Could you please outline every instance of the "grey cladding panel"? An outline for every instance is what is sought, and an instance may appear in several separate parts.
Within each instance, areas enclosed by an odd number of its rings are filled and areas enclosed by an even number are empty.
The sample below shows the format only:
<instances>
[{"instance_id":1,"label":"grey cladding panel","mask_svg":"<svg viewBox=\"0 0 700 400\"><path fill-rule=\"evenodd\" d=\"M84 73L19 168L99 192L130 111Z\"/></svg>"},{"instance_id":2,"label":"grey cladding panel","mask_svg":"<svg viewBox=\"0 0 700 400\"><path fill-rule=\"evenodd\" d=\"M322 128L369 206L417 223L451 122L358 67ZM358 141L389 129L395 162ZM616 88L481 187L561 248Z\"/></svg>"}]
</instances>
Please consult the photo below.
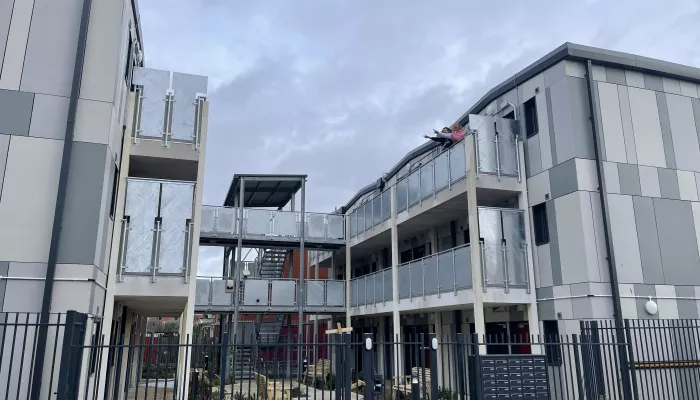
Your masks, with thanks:
<instances>
[{"instance_id":1,"label":"grey cladding panel","mask_svg":"<svg viewBox=\"0 0 700 400\"><path fill-rule=\"evenodd\" d=\"M29 132L32 110L34 99L34 94L25 92L10 90L4 90L0 89L0 134L28 136Z\"/></svg>"},{"instance_id":2,"label":"grey cladding panel","mask_svg":"<svg viewBox=\"0 0 700 400\"><path fill-rule=\"evenodd\" d=\"M612 68L606 68L606 78L607 82L616 84L621 85L627 85L626 80L625 71L623 70Z\"/></svg>"},{"instance_id":3,"label":"grey cladding panel","mask_svg":"<svg viewBox=\"0 0 700 400\"><path fill-rule=\"evenodd\" d=\"M679 318L684 319L695 319L699 318L698 308L697 304L697 300L683 299L678 299L677 302L678 312ZM695 286L676 286L675 288L676 296L680 297L691 298L695 298Z\"/></svg>"},{"instance_id":4,"label":"grey cladding panel","mask_svg":"<svg viewBox=\"0 0 700 400\"><path fill-rule=\"evenodd\" d=\"M642 196L638 165L620 163L618 166L618 170L620 186L620 190L622 194Z\"/></svg>"},{"instance_id":5,"label":"grey cladding panel","mask_svg":"<svg viewBox=\"0 0 700 400\"><path fill-rule=\"evenodd\" d=\"M552 165L557 165L556 144L554 130L554 126L552 112L553 112L551 90L548 86L545 91L546 108L546 112L548 120L549 133L550 147L552 161Z\"/></svg>"},{"instance_id":6,"label":"grey cladding panel","mask_svg":"<svg viewBox=\"0 0 700 400\"><path fill-rule=\"evenodd\" d=\"M10 139L10 135L0 135L0 199L2 196L2 190L4 178L6 163L8 155Z\"/></svg>"},{"instance_id":7,"label":"grey cladding panel","mask_svg":"<svg viewBox=\"0 0 700 400\"><path fill-rule=\"evenodd\" d=\"M637 314L640 319L658 319L659 317L658 313L653 315L648 314L645 309L645 305L647 301L647 297L652 297L656 296L656 291L654 286L652 285L634 284L634 295L643 297L635 299L637 307Z\"/></svg>"},{"instance_id":8,"label":"grey cladding panel","mask_svg":"<svg viewBox=\"0 0 700 400\"><path fill-rule=\"evenodd\" d=\"M9 31L9 30L14 2L14 0L4 0L0 2L0 54L5 54L5 48ZM0 75L1 77L2 65L4 60L0 58ZM0 306L0 310L2 309Z\"/></svg>"},{"instance_id":9,"label":"grey cladding panel","mask_svg":"<svg viewBox=\"0 0 700 400\"><path fill-rule=\"evenodd\" d=\"M0 311L4 310L4 302L7 280L0 280ZM9 270L9 262L5 261L0 261L0 276L8 276ZM0 336L2 333L0 331ZM1 335L0 338L1 341Z\"/></svg>"},{"instance_id":10,"label":"grey cladding panel","mask_svg":"<svg viewBox=\"0 0 700 400\"><path fill-rule=\"evenodd\" d=\"M678 176L676 170L660 168L657 169L661 194L661 197L671 199L680 199L680 193L678 181Z\"/></svg>"},{"instance_id":11,"label":"grey cladding panel","mask_svg":"<svg viewBox=\"0 0 700 400\"><path fill-rule=\"evenodd\" d=\"M686 285L700 285L700 259L695 232L694 221L690 202L661 199L654 199L654 206L665 279L665 284Z\"/></svg>"},{"instance_id":12,"label":"grey cladding panel","mask_svg":"<svg viewBox=\"0 0 700 400\"><path fill-rule=\"evenodd\" d=\"M550 177L550 187L552 198L557 198L577 190L578 186L575 159L570 159L570 160L555 166L549 171Z\"/></svg>"},{"instance_id":13,"label":"grey cladding panel","mask_svg":"<svg viewBox=\"0 0 700 400\"><path fill-rule=\"evenodd\" d=\"M635 218L636 223L644 282L646 284L664 284L664 278L661 255L659 245L653 202L652 198L646 197L633 197L633 202Z\"/></svg>"},{"instance_id":14,"label":"grey cladding panel","mask_svg":"<svg viewBox=\"0 0 700 400\"><path fill-rule=\"evenodd\" d=\"M571 115L572 130L574 139L575 151L575 156L581 158L594 159L595 157L589 108L587 84L585 79L573 77L567 77L569 100L569 104Z\"/></svg>"},{"instance_id":15,"label":"grey cladding panel","mask_svg":"<svg viewBox=\"0 0 700 400\"><path fill-rule=\"evenodd\" d=\"M566 80L562 80L548 88L551 98L551 111L555 141L555 147L553 147L553 151L556 155L557 162L562 162L573 158L576 154L574 134L574 128L572 125L572 112L570 107L569 92L569 88Z\"/></svg>"},{"instance_id":16,"label":"grey cladding panel","mask_svg":"<svg viewBox=\"0 0 700 400\"><path fill-rule=\"evenodd\" d=\"M58 253L58 263L71 264L95 264L95 259L97 246L98 228L102 217L100 213L103 203L109 199L102 199L103 189L109 149L106 145L82 142L74 142L67 188L67 195L63 221L62 233ZM108 208L104 207L104 212L109 212Z\"/></svg>"},{"instance_id":17,"label":"grey cladding panel","mask_svg":"<svg viewBox=\"0 0 700 400\"><path fill-rule=\"evenodd\" d=\"M697 133L699 141L700 143L700 99L696 98L692 98L694 99L691 99L693 110L694 119Z\"/></svg>"},{"instance_id":18,"label":"grey cladding panel","mask_svg":"<svg viewBox=\"0 0 700 400\"><path fill-rule=\"evenodd\" d=\"M665 157L667 167L675 169L676 167L676 162L671 131L667 100L665 94L661 92L656 92L657 103L658 107L661 130Z\"/></svg>"},{"instance_id":19,"label":"grey cladding panel","mask_svg":"<svg viewBox=\"0 0 700 400\"><path fill-rule=\"evenodd\" d=\"M656 91L663 92L663 85L661 77L656 76L652 75L644 74L644 81L646 89L654 90Z\"/></svg>"}]
</instances>

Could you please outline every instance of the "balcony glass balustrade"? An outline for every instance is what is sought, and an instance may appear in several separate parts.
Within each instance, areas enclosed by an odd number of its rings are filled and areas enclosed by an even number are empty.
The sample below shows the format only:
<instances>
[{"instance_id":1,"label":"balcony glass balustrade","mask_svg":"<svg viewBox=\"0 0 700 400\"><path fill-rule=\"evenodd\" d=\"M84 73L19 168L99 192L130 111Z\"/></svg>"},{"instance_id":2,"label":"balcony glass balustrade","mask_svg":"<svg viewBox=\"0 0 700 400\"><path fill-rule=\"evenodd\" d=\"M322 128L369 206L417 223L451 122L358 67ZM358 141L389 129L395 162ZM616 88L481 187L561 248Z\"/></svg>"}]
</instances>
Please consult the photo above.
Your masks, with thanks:
<instances>
[{"instance_id":1,"label":"balcony glass balustrade","mask_svg":"<svg viewBox=\"0 0 700 400\"><path fill-rule=\"evenodd\" d=\"M243 213L243 238L285 241L286 240L298 241L300 237L301 213L297 212L244 208ZM238 235L238 211L237 207L203 206L202 210L200 230L202 237L229 237ZM305 240L311 242L325 242L344 243L344 216L336 214L305 213Z\"/></svg>"},{"instance_id":2,"label":"balcony glass balustrade","mask_svg":"<svg viewBox=\"0 0 700 400\"><path fill-rule=\"evenodd\" d=\"M300 304L305 310L316 311L343 312L345 308L345 282L337 280L309 280L304 283L305 301L297 301L299 280L290 279L281 279L247 278L242 281L238 297L240 302L241 311L261 311L281 312L298 310ZM205 277L197 277L195 307L199 311L233 309L233 293L226 290L226 281L221 278Z\"/></svg>"},{"instance_id":3,"label":"balcony glass balustrade","mask_svg":"<svg viewBox=\"0 0 700 400\"><path fill-rule=\"evenodd\" d=\"M503 288L506 292L513 288L530 289L527 255L527 245L525 237L524 212L520 210L479 207L479 227L481 238L477 251L481 252L481 268L484 288ZM407 263L398 265L398 298L402 300L452 292L472 288L471 245L464 245ZM392 284L392 271L390 268L350 280L350 305L354 307L382 303L393 299Z\"/></svg>"}]
</instances>

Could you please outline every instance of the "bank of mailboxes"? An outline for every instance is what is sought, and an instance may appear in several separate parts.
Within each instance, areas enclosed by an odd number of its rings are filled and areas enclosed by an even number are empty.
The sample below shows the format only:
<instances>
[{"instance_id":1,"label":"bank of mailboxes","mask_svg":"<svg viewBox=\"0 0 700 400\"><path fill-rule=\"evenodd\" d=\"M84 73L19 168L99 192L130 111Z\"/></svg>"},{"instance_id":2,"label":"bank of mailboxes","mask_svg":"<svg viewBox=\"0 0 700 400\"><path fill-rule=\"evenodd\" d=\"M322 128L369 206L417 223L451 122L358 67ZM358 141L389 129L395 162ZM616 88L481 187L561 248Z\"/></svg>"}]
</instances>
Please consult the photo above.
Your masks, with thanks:
<instances>
[{"instance_id":1,"label":"bank of mailboxes","mask_svg":"<svg viewBox=\"0 0 700 400\"><path fill-rule=\"evenodd\" d=\"M481 369L482 374L481 378L483 399L523 399L550 400L550 394L545 357L538 355L485 355L480 357Z\"/></svg>"}]
</instances>

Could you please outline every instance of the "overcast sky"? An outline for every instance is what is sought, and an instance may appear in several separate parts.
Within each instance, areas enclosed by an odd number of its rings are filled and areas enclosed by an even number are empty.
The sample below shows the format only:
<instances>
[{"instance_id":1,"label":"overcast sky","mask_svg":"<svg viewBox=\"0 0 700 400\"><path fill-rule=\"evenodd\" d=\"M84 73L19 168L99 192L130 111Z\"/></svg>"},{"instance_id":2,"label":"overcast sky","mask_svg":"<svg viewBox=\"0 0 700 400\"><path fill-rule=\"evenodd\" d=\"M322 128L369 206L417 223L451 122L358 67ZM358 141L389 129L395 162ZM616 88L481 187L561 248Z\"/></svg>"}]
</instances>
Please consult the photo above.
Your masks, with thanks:
<instances>
[{"instance_id":1,"label":"overcast sky","mask_svg":"<svg viewBox=\"0 0 700 400\"><path fill-rule=\"evenodd\" d=\"M700 4L699 0L561 1L360 0L139 0L147 66L209 76L210 107L203 203L221 205L234 173L308 173L307 202L308 211L328 212L348 201L360 188L376 180L410 150L423 142L422 135L453 122L487 91L566 41L622 51L700 67ZM221 273L221 248L200 250L200 275Z\"/></svg>"}]
</instances>

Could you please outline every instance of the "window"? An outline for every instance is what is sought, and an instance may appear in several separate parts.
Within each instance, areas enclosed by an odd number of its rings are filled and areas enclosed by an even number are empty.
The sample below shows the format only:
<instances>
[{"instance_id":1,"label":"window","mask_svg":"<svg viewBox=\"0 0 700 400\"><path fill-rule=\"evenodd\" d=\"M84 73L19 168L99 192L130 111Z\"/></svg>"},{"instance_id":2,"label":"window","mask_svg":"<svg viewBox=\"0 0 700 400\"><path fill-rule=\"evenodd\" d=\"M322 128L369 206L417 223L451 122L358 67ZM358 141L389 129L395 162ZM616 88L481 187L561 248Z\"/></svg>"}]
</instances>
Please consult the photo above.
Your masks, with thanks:
<instances>
[{"instance_id":1,"label":"window","mask_svg":"<svg viewBox=\"0 0 700 400\"><path fill-rule=\"evenodd\" d=\"M543 321L543 328L546 360L548 365L555 366L560 366L562 359L561 354L558 325L557 320L550 320L548 321Z\"/></svg>"},{"instance_id":2,"label":"window","mask_svg":"<svg viewBox=\"0 0 700 400\"><path fill-rule=\"evenodd\" d=\"M535 239L535 244L539 246L549 243L550 239L549 240L548 224L546 207L546 203L542 203L532 207L534 229Z\"/></svg>"},{"instance_id":3,"label":"window","mask_svg":"<svg viewBox=\"0 0 700 400\"><path fill-rule=\"evenodd\" d=\"M515 119L515 115L514 111L512 111L502 117L505 119Z\"/></svg>"},{"instance_id":4,"label":"window","mask_svg":"<svg viewBox=\"0 0 700 400\"><path fill-rule=\"evenodd\" d=\"M537 98L533 97L524 103L524 120L525 118L526 135L528 138L533 136L537 134L539 128L538 123L537 112L536 99Z\"/></svg>"},{"instance_id":5,"label":"window","mask_svg":"<svg viewBox=\"0 0 700 400\"><path fill-rule=\"evenodd\" d=\"M112 175L113 179L111 191L110 217L110 218L114 219L115 212L116 208L116 203L118 192L119 170L114 164L112 167L113 168Z\"/></svg>"},{"instance_id":6,"label":"window","mask_svg":"<svg viewBox=\"0 0 700 400\"><path fill-rule=\"evenodd\" d=\"M133 60L133 53L134 51L133 46L133 42L130 33L129 35L128 42L127 55L125 69L125 73L124 77L127 85L131 86L131 75Z\"/></svg>"}]
</instances>

